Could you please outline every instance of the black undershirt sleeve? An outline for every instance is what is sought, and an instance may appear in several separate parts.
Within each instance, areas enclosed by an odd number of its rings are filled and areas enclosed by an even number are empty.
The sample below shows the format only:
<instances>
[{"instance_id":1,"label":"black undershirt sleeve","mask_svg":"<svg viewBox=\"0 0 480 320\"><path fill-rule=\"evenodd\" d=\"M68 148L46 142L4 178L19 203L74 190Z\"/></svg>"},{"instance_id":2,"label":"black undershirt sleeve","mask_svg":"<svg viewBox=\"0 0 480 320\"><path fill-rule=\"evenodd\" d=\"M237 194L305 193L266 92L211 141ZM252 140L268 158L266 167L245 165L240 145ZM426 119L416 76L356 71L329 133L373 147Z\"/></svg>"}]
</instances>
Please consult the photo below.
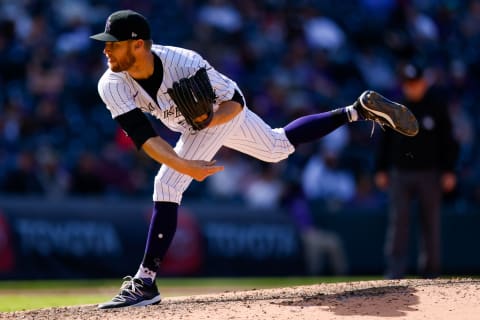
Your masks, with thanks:
<instances>
[{"instance_id":1,"label":"black undershirt sleeve","mask_svg":"<svg viewBox=\"0 0 480 320\"><path fill-rule=\"evenodd\" d=\"M243 97L238 90L235 90L233 97L230 99L233 101L235 101L239 103L242 107L245 106L245 102Z\"/></svg>"},{"instance_id":2,"label":"black undershirt sleeve","mask_svg":"<svg viewBox=\"0 0 480 320\"><path fill-rule=\"evenodd\" d=\"M140 110L140 109L136 108L126 113L118 116L115 119L120 125L124 131L130 138L134 143L137 149L140 150L143 145L149 138L153 137L158 136L149 120L145 114Z\"/></svg>"}]
</instances>

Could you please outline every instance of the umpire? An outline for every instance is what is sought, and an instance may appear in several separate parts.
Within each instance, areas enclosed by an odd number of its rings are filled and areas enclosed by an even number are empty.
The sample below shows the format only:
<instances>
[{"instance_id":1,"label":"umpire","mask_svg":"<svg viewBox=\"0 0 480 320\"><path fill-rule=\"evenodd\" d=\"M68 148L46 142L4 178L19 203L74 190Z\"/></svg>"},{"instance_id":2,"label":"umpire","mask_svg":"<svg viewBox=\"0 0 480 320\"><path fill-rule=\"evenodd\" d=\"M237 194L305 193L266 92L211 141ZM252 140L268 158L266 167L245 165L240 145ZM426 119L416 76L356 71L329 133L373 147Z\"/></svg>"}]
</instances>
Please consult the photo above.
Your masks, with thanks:
<instances>
[{"instance_id":1,"label":"umpire","mask_svg":"<svg viewBox=\"0 0 480 320\"><path fill-rule=\"evenodd\" d=\"M424 278L434 278L440 275L441 207L443 192L452 192L456 185L456 178L454 171L458 150L458 146L452 135L452 127L446 103L447 99L440 89L429 82L422 69L418 65L408 64L402 68L402 90L404 97L403 103L410 108L419 121L420 131L414 138L398 135L394 135L387 131L382 135L377 152L375 182L381 190L389 189L390 195L389 219L385 245L385 251L387 267L385 277L391 279L399 279L404 277L408 266L408 250L409 228L413 202L417 200L420 232L419 238L420 242L418 262L420 276Z\"/></svg>"}]
</instances>

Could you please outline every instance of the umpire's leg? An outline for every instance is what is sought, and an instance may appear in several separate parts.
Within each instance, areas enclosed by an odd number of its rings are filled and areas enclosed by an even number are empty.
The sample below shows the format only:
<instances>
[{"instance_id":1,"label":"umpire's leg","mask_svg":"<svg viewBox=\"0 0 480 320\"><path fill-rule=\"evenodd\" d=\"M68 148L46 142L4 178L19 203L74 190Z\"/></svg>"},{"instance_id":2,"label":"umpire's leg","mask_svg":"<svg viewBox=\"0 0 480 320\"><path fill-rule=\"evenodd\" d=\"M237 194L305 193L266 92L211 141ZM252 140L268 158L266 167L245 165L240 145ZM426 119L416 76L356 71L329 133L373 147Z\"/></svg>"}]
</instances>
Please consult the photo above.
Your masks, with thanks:
<instances>
[{"instance_id":1,"label":"umpire's leg","mask_svg":"<svg viewBox=\"0 0 480 320\"><path fill-rule=\"evenodd\" d=\"M394 170L391 172L390 201L389 217L385 245L385 251L387 267L385 277L392 279L396 279L403 278L407 270L408 258L409 225L410 221L410 209L413 195L411 188L411 177L408 172Z\"/></svg>"},{"instance_id":2,"label":"umpire's leg","mask_svg":"<svg viewBox=\"0 0 480 320\"><path fill-rule=\"evenodd\" d=\"M420 206L419 215L421 232L420 236L419 269L420 275L427 278L431 278L439 276L441 267L441 256L440 252L441 248L441 208L442 194L440 182L440 174L435 170L428 170L418 175L418 195Z\"/></svg>"}]
</instances>

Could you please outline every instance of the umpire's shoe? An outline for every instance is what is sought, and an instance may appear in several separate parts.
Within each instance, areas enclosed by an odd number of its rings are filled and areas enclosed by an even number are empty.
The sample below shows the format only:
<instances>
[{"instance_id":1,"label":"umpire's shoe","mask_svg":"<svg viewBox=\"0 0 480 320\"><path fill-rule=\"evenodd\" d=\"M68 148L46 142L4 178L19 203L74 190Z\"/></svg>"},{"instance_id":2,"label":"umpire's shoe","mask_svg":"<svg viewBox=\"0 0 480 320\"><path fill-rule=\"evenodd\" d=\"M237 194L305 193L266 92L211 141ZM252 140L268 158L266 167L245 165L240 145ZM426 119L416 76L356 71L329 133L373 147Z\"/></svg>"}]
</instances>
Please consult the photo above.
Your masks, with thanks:
<instances>
[{"instance_id":1,"label":"umpire's shoe","mask_svg":"<svg viewBox=\"0 0 480 320\"><path fill-rule=\"evenodd\" d=\"M415 136L419 130L417 119L409 109L403 105L389 100L375 91L367 90L360 96L354 104L355 109L358 111L359 115L362 120L371 120L377 123L381 126L387 126L404 135L409 136Z\"/></svg>"},{"instance_id":2,"label":"umpire's shoe","mask_svg":"<svg viewBox=\"0 0 480 320\"><path fill-rule=\"evenodd\" d=\"M132 278L131 276L126 276L118 294L111 301L98 305L98 309L107 309L134 306L145 306L159 303L162 300L154 280L152 283L149 279Z\"/></svg>"}]
</instances>

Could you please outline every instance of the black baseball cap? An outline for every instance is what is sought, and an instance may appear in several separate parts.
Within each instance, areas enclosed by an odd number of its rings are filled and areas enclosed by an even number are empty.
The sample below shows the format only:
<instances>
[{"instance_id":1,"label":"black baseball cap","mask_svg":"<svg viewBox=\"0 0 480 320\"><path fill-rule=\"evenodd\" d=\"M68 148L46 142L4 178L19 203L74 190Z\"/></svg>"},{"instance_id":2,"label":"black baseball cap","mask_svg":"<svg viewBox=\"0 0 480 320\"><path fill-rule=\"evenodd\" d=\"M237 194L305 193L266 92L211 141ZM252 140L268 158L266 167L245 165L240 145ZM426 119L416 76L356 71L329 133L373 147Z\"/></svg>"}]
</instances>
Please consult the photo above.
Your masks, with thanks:
<instances>
[{"instance_id":1,"label":"black baseball cap","mask_svg":"<svg viewBox=\"0 0 480 320\"><path fill-rule=\"evenodd\" d=\"M104 32L90 36L91 39L107 42L114 42L135 39L151 40L150 26L147 20L143 15L131 10L121 10L113 13L107 19Z\"/></svg>"}]
</instances>

